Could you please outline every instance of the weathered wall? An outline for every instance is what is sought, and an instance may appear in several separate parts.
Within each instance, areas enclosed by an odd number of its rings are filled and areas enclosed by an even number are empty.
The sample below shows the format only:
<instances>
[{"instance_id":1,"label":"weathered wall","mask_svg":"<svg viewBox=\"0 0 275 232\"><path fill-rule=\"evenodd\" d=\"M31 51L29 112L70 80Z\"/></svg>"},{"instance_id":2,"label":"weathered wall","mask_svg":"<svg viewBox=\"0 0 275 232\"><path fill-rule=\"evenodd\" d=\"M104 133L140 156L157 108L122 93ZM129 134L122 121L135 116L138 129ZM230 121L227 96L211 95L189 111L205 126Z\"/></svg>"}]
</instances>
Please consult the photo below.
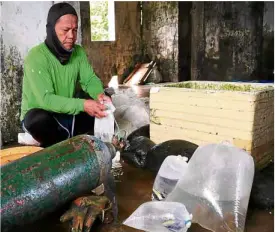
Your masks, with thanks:
<instances>
[{"instance_id":1,"label":"weathered wall","mask_svg":"<svg viewBox=\"0 0 275 232\"><path fill-rule=\"evenodd\" d=\"M192 45L192 79L207 80L221 80L225 81L238 80L250 80L258 78L261 67L262 44L263 12L264 2L195 2L192 11L192 38L194 38L194 42Z\"/></svg>"},{"instance_id":2,"label":"weathered wall","mask_svg":"<svg viewBox=\"0 0 275 232\"><path fill-rule=\"evenodd\" d=\"M269 80L274 80L274 73L273 75L274 67L274 2L265 2L264 8L263 29L263 56L262 58L263 62L262 66L263 68L262 79Z\"/></svg>"},{"instance_id":3,"label":"weathered wall","mask_svg":"<svg viewBox=\"0 0 275 232\"><path fill-rule=\"evenodd\" d=\"M191 64L191 44L193 39L191 36L191 27L192 23L191 22L191 18L192 2L181 1L177 4L179 4L178 21L178 45L179 43L178 50L178 69L179 81L187 81L191 79L191 74L190 70Z\"/></svg>"},{"instance_id":4,"label":"weathered wall","mask_svg":"<svg viewBox=\"0 0 275 232\"><path fill-rule=\"evenodd\" d=\"M9 142L17 139L17 135L21 130L20 120L19 122L21 100L21 92L23 72L23 61L30 48L31 48L44 40L46 35L46 22L48 11L53 2L49 1L47 2L1 2L1 64L1 111L0 115L1 127L1 138L3 143ZM69 2L77 8L75 9L79 12L79 2ZM77 42L81 42L81 30L80 31L80 40Z\"/></svg>"},{"instance_id":5,"label":"weathered wall","mask_svg":"<svg viewBox=\"0 0 275 232\"><path fill-rule=\"evenodd\" d=\"M53 2L1 2L1 9L1 56L1 112L0 116L1 120L1 128L2 142L9 142L17 139L17 134L21 129L19 118L20 114L21 96L21 89L23 73L23 60L29 49L34 45L44 40L46 33L45 25L46 23L47 12L52 3Z\"/></svg>"},{"instance_id":6,"label":"weathered wall","mask_svg":"<svg viewBox=\"0 0 275 232\"><path fill-rule=\"evenodd\" d=\"M115 31L116 41L91 41L90 21L89 2L80 2L82 26L82 42L88 56L88 58L93 67L95 72L102 81L107 85L111 78L111 69L115 66L120 77L131 62L134 55L141 53L140 46L140 9L139 2L115 2Z\"/></svg>"},{"instance_id":7,"label":"weathered wall","mask_svg":"<svg viewBox=\"0 0 275 232\"><path fill-rule=\"evenodd\" d=\"M143 44L145 48L144 52L148 54L151 59L156 59L160 71L164 82L178 81L178 55L179 51L178 46L178 2L161 2L155 1L153 2L142 2L143 16Z\"/></svg>"}]
</instances>

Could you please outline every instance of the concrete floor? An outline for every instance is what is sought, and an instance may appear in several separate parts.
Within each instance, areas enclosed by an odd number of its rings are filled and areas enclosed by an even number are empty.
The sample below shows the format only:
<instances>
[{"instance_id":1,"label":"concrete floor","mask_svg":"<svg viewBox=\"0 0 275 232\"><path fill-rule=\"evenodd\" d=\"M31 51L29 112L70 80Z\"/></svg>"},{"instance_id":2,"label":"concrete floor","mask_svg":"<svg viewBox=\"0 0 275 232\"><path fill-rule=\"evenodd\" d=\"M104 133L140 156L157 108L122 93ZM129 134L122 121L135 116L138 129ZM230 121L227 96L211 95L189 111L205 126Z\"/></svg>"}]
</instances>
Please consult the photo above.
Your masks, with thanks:
<instances>
[{"instance_id":1,"label":"concrete floor","mask_svg":"<svg viewBox=\"0 0 275 232\"><path fill-rule=\"evenodd\" d=\"M150 201L151 194L154 178L153 174L146 170L138 169L123 162L123 170L124 174L119 178L120 182L117 182L117 189L116 189L119 211L119 223L120 223L132 214L138 206L145 202ZM253 209L249 209L246 220L246 227L245 232L274 232L274 215L268 211ZM31 226L27 226L19 232L44 232L48 231L55 232L65 232L69 231L69 224L62 224L59 222L59 218L64 211L60 211L55 213ZM91 231L104 232L135 232L140 231L118 224L119 225L95 225ZM191 232L207 232L207 230L194 223L188 231Z\"/></svg>"}]
</instances>

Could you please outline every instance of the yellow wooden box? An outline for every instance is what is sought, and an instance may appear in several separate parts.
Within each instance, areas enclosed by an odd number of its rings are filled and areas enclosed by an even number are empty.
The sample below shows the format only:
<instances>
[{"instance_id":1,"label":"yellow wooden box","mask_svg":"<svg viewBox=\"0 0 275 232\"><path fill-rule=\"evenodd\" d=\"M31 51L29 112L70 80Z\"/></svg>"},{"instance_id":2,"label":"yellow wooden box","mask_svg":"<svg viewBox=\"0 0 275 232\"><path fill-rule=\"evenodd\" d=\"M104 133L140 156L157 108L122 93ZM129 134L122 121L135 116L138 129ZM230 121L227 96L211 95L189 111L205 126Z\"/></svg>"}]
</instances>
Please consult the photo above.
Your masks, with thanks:
<instances>
[{"instance_id":1,"label":"yellow wooden box","mask_svg":"<svg viewBox=\"0 0 275 232\"><path fill-rule=\"evenodd\" d=\"M228 141L237 146L251 153L254 158L257 167L261 168L268 164L274 155L274 84L245 83L193 81L170 84L166 84L152 87L150 93L150 137L153 142L158 143L173 139L183 139L201 145L209 143L218 143L224 141Z\"/></svg>"}]
</instances>

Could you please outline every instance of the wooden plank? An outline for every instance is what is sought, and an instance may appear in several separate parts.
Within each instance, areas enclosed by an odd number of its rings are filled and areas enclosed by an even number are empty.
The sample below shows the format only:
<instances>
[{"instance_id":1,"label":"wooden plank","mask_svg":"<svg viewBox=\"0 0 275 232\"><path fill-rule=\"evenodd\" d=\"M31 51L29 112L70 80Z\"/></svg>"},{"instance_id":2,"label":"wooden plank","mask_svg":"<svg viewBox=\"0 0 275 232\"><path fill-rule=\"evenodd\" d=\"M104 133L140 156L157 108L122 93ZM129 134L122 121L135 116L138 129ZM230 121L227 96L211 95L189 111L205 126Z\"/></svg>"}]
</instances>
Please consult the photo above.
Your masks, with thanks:
<instances>
[{"instance_id":1,"label":"wooden plank","mask_svg":"<svg viewBox=\"0 0 275 232\"><path fill-rule=\"evenodd\" d=\"M0 151L0 164L1 166L5 165L5 164L21 158L29 155L39 151L43 149L42 147L30 146L21 146L17 147L9 148L1 150Z\"/></svg>"},{"instance_id":2,"label":"wooden plank","mask_svg":"<svg viewBox=\"0 0 275 232\"><path fill-rule=\"evenodd\" d=\"M194 117L208 117L209 121L214 120L216 121L221 119L236 120L243 122L253 122L260 123L256 121L259 120L265 120L271 116L269 115L274 115L274 108L269 108L265 110L262 110L255 115L254 116L254 112L239 112L228 110L219 110L211 109L213 110L207 109L207 110L197 107L191 107L191 106L187 108L180 108L176 110L171 108L163 109L155 109L151 108L151 113L149 114L153 117L159 118L163 117L164 118L185 119L189 121Z\"/></svg>"},{"instance_id":3,"label":"wooden plank","mask_svg":"<svg viewBox=\"0 0 275 232\"><path fill-rule=\"evenodd\" d=\"M166 134L153 133L152 136L150 133L150 139L157 144L170 140L176 140L174 139L185 140L194 143L198 145L201 145L208 144L208 142L200 140L195 138L191 138L191 137L185 134L177 135L173 136L173 138L170 136Z\"/></svg>"},{"instance_id":4,"label":"wooden plank","mask_svg":"<svg viewBox=\"0 0 275 232\"><path fill-rule=\"evenodd\" d=\"M150 99L150 107L152 108L156 108L160 109L160 107L165 107L168 105L174 106L174 108L179 108L189 106L193 106L205 108L210 108L230 110L243 111L250 111L248 112L264 109L269 107L272 106L273 102L274 102L274 98L270 98L270 99L267 98L260 101L248 101L250 102L244 101L226 101L222 99L216 98L210 98L212 99L204 98L193 98L192 101L188 98L188 101L183 98L174 100L166 98L160 98L156 97Z\"/></svg>"},{"instance_id":5,"label":"wooden plank","mask_svg":"<svg viewBox=\"0 0 275 232\"><path fill-rule=\"evenodd\" d=\"M137 70L134 70L134 72L127 80L124 84L127 86L136 85L139 83L144 76L148 70L150 65L150 63L144 63L146 64L142 64Z\"/></svg>"},{"instance_id":6,"label":"wooden plank","mask_svg":"<svg viewBox=\"0 0 275 232\"><path fill-rule=\"evenodd\" d=\"M185 130L195 130L207 133L217 134L218 135L234 137L235 137L237 134L238 138L245 139L249 140L253 138L253 136L263 136L265 135L265 131L269 129L270 126L260 127L256 130L251 123L249 130L243 130L239 128L236 128L228 127L225 125L221 126L210 124L205 123L205 124L202 123L190 122L182 120L162 118L160 121L161 122L161 126L166 126L178 128Z\"/></svg>"},{"instance_id":7,"label":"wooden plank","mask_svg":"<svg viewBox=\"0 0 275 232\"><path fill-rule=\"evenodd\" d=\"M154 94L164 93L167 92L171 93L176 93L176 94L184 92L189 94L191 94L195 97L194 95L198 95L196 96L199 97L205 94L213 96L223 97L231 99L242 100L240 99L246 100L249 95L251 100L258 101L265 98L274 98L274 84L266 86L265 84L253 84L225 82L206 82L204 81L203 83L207 84L207 83L212 84L218 85L225 84L229 84L239 86L251 85L256 87L260 87L264 88L261 90L249 91L251 92L245 91L241 91L219 90L197 89L185 88L169 87L165 87L163 86L168 84L159 84L157 88L158 88L159 91L154 91ZM202 84L201 80L200 81L196 83ZM171 83L169 84L173 84L175 83ZM195 81L190 81L193 82ZM169 95L171 94L166 94Z\"/></svg>"},{"instance_id":8,"label":"wooden plank","mask_svg":"<svg viewBox=\"0 0 275 232\"><path fill-rule=\"evenodd\" d=\"M166 136L170 135L170 139L180 138L185 137L187 137L193 140L197 140L207 142L217 143L221 142L225 140L232 139L225 136L218 135L207 133L202 132L200 131L190 130L186 129L186 130L178 128L166 126L160 126L152 124L150 124L150 135L152 136L159 135L164 136L162 135L166 134Z\"/></svg>"},{"instance_id":9,"label":"wooden plank","mask_svg":"<svg viewBox=\"0 0 275 232\"><path fill-rule=\"evenodd\" d=\"M188 121L185 119L180 119L168 118L160 117L158 121L163 125L174 127L189 129L194 129L198 128L202 131L207 132L215 132L220 133L223 129L225 130L229 130L234 131L231 133L237 133L240 131L247 132L251 133L251 136L254 132L256 134L260 131L267 129L274 124L269 123L262 126L256 126L251 122L241 122L234 120L224 119L216 120L212 120L208 118L201 118L204 120L198 120L191 118L192 121Z\"/></svg>"},{"instance_id":10,"label":"wooden plank","mask_svg":"<svg viewBox=\"0 0 275 232\"><path fill-rule=\"evenodd\" d=\"M211 143L219 143L223 141L228 141L235 145L248 151L252 149L252 147L256 147L269 142L270 140L274 139L274 130L275 129L271 128L262 132L262 136L258 136L255 138L251 137L251 139L243 139L239 138L239 134L237 134L233 137L234 136L223 135L211 133L208 133L197 130L186 129L182 129L174 127L165 126L161 126L153 124L150 124L150 136L155 138L159 136L163 136L164 138L175 139L182 139L187 138L191 141L198 140L196 141Z\"/></svg>"},{"instance_id":11,"label":"wooden plank","mask_svg":"<svg viewBox=\"0 0 275 232\"><path fill-rule=\"evenodd\" d=\"M252 152L248 150L247 152L252 155L254 159L255 165L258 169L262 169L262 168L266 167L269 162L274 159L274 146L273 149L270 145L269 150L265 151L254 151L252 154ZM164 135L156 134L154 135L150 136L150 139L157 144L170 140L171 140L171 138L165 134ZM175 136L174 139L180 139L192 142L198 145L204 145L209 144L209 142L193 139L186 135L182 135L180 136ZM234 144L235 146L237 145L235 144ZM240 147L240 148L244 149L241 147Z\"/></svg>"},{"instance_id":12,"label":"wooden plank","mask_svg":"<svg viewBox=\"0 0 275 232\"><path fill-rule=\"evenodd\" d=\"M225 127L234 129L238 129L246 131L250 131L253 129L257 129L262 127L266 127L266 125L271 125L271 127L274 123L274 117L272 114L268 115L266 119L264 121L260 121L258 120L253 122L245 120L225 119L222 118L216 119L210 116L190 115L185 115L184 117L180 118L176 118L174 114L172 114L166 117L157 117L157 119L161 124L166 125L173 125L173 123L177 124L179 127L182 126L184 127L187 124L193 124L195 128L202 125L199 124L204 124L222 127ZM155 116L153 112L150 118L152 122L154 118L155 118Z\"/></svg>"},{"instance_id":13,"label":"wooden plank","mask_svg":"<svg viewBox=\"0 0 275 232\"><path fill-rule=\"evenodd\" d=\"M132 77L139 69L141 67L142 63L137 63L134 68L133 70L129 75L123 82L123 84L127 83Z\"/></svg>"},{"instance_id":14,"label":"wooden plank","mask_svg":"<svg viewBox=\"0 0 275 232\"><path fill-rule=\"evenodd\" d=\"M190 119L196 116L204 117L208 117L209 121L214 120L224 119L244 121L253 122L254 120L254 113L252 112L239 112L229 111L219 110L221 111L215 110L203 110L202 108L194 107L190 107L188 108L180 109L177 111L167 108L169 109L151 109L154 110L154 116L158 118L161 117L173 118L178 119L184 119L188 118Z\"/></svg>"},{"instance_id":15,"label":"wooden plank","mask_svg":"<svg viewBox=\"0 0 275 232\"><path fill-rule=\"evenodd\" d=\"M202 98L206 99L207 98L215 99L216 98L222 99L226 101L228 100L233 101L250 101L255 102L256 100L256 96L255 93L247 92L240 92L220 91L200 90L196 90L180 88L172 88L160 87L159 92L153 93L151 92L152 101L156 97L160 99L162 98L166 99L167 97L167 101L173 102L173 100L183 100L181 99L188 100ZM266 95L267 98L270 95ZM261 98L258 98L257 100L260 100ZM261 97L264 98L264 94L263 97Z\"/></svg>"}]
</instances>

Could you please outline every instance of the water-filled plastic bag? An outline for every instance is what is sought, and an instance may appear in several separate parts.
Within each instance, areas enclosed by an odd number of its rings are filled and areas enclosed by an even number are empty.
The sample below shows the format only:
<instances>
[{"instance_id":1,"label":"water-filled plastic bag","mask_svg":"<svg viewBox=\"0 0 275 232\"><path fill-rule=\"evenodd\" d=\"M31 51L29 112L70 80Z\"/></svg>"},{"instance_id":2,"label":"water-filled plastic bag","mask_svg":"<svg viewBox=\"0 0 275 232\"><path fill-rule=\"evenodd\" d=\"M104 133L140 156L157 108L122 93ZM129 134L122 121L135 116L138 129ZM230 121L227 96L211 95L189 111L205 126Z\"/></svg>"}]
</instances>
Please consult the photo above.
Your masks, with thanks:
<instances>
[{"instance_id":1,"label":"water-filled plastic bag","mask_svg":"<svg viewBox=\"0 0 275 232\"><path fill-rule=\"evenodd\" d=\"M180 179L172 192L167 196L166 201L180 202L184 204L189 212L193 215L193 222L198 223L205 228L217 232L240 231L244 231L247 209L254 176L254 162L252 156L245 151L226 143L212 144L201 146L196 150L189 162L183 178Z\"/></svg>"}]
</instances>

